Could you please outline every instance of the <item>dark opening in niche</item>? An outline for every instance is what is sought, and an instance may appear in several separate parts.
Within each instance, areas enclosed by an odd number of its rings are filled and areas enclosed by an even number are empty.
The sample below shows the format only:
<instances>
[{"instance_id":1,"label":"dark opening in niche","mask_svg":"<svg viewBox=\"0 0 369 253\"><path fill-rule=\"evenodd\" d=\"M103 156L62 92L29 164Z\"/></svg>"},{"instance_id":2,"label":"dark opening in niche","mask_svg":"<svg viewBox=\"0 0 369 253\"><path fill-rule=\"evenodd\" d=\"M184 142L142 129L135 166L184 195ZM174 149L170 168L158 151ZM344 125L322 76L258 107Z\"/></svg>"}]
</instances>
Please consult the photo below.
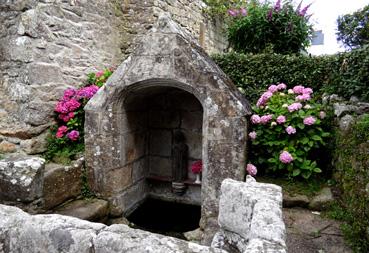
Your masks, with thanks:
<instances>
[{"instance_id":1,"label":"dark opening in niche","mask_svg":"<svg viewBox=\"0 0 369 253\"><path fill-rule=\"evenodd\" d=\"M135 227L141 229L152 232L184 239L183 233L189 231L195 230L199 227L199 223L201 216L201 207L199 206L170 202L148 198L145 202L134 211L128 218L129 221L135 225Z\"/></svg>"}]
</instances>

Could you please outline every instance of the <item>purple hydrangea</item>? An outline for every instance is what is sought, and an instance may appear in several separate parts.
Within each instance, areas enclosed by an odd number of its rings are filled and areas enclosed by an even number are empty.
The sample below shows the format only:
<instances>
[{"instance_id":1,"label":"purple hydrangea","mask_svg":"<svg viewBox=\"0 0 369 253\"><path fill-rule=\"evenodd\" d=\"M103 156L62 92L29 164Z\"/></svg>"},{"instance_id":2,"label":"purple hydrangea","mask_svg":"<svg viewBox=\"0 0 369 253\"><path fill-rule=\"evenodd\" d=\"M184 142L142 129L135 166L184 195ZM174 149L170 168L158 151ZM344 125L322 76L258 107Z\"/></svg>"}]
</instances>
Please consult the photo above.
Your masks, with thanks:
<instances>
[{"instance_id":1,"label":"purple hydrangea","mask_svg":"<svg viewBox=\"0 0 369 253\"><path fill-rule=\"evenodd\" d=\"M285 130L289 135L297 133L296 132L296 128L292 127L293 126L288 126Z\"/></svg>"},{"instance_id":2,"label":"purple hydrangea","mask_svg":"<svg viewBox=\"0 0 369 253\"><path fill-rule=\"evenodd\" d=\"M316 121L315 117L311 116L307 117L303 120L304 125L305 124L306 125L313 125Z\"/></svg>"},{"instance_id":3,"label":"purple hydrangea","mask_svg":"<svg viewBox=\"0 0 369 253\"><path fill-rule=\"evenodd\" d=\"M247 163L246 170L247 171L249 175L254 176L257 174L257 170L256 166L252 165L254 164L249 163L248 165Z\"/></svg>"},{"instance_id":4,"label":"purple hydrangea","mask_svg":"<svg viewBox=\"0 0 369 253\"><path fill-rule=\"evenodd\" d=\"M255 140L257 136L257 133L254 131L253 131L249 133L249 136L251 140Z\"/></svg>"},{"instance_id":5,"label":"purple hydrangea","mask_svg":"<svg viewBox=\"0 0 369 253\"><path fill-rule=\"evenodd\" d=\"M283 163L287 164L290 163L294 160L291 154L287 151L283 151L283 153L282 151L279 157L279 160Z\"/></svg>"},{"instance_id":6,"label":"purple hydrangea","mask_svg":"<svg viewBox=\"0 0 369 253\"><path fill-rule=\"evenodd\" d=\"M67 136L70 140L75 141L77 140L79 136L79 132L77 130L73 130L67 134Z\"/></svg>"},{"instance_id":7,"label":"purple hydrangea","mask_svg":"<svg viewBox=\"0 0 369 253\"><path fill-rule=\"evenodd\" d=\"M298 102L296 103L294 103L290 105L287 107L290 113L291 112L296 111L302 108L302 104Z\"/></svg>"},{"instance_id":8,"label":"purple hydrangea","mask_svg":"<svg viewBox=\"0 0 369 253\"><path fill-rule=\"evenodd\" d=\"M282 124L286 122L286 117L282 115L281 115L277 117L276 121L278 124Z\"/></svg>"}]
</instances>

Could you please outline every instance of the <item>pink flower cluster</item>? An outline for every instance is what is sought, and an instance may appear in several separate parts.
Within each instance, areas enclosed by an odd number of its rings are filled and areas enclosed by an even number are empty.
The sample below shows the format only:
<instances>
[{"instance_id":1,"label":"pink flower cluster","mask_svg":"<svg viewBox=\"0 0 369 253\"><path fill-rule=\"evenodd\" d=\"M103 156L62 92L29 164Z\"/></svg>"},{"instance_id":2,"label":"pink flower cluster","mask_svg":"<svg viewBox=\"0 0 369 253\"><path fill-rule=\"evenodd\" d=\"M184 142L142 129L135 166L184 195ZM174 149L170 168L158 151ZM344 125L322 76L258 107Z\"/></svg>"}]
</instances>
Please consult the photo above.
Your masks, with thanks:
<instances>
[{"instance_id":1,"label":"pink flower cluster","mask_svg":"<svg viewBox=\"0 0 369 253\"><path fill-rule=\"evenodd\" d=\"M73 130L67 134L67 136L70 140L75 141L77 140L79 136L79 132L77 130Z\"/></svg>"},{"instance_id":2,"label":"pink flower cluster","mask_svg":"<svg viewBox=\"0 0 369 253\"><path fill-rule=\"evenodd\" d=\"M283 90L287 88L286 84L282 83L281 83L277 85L273 84L269 86L267 91L263 93L257 102L257 105L258 107L266 105L266 104L270 97L272 97L275 92Z\"/></svg>"},{"instance_id":3,"label":"pink flower cluster","mask_svg":"<svg viewBox=\"0 0 369 253\"><path fill-rule=\"evenodd\" d=\"M287 151L283 151L283 153L282 151L279 157L279 160L283 163L287 164L290 163L294 160L291 154Z\"/></svg>"},{"instance_id":4,"label":"pink flower cluster","mask_svg":"<svg viewBox=\"0 0 369 253\"><path fill-rule=\"evenodd\" d=\"M287 107L289 112L297 111L298 110L302 108L302 104L298 102L296 103L294 103L290 105Z\"/></svg>"},{"instance_id":5,"label":"pink flower cluster","mask_svg":"<svg viewBox=\"0 0 369 253\"><path fill-rule=\"evenodd\" d=\"M255 140L257 136L257 133L254 131L253 131L249 133L249 136L251 140Z\"/></svg>"},{"instance_id":6,"label":"pink flower cluster","mask_svg":"<svg viewBox=\"0 0 369 253\"><path fill-rule=\"evenodd\" d=\"M246 170L247 171L249 175L254 176L257 174L257 170L256 166L252 165L254 164L249 163L248 165L247 163Z\"/></svg>"},{"instance_id":7,"label":"pink flower cluster","mask_svg":"<svg viewBox=\"0 0 369 253\"><path fill-rule=\"evenodd\" d=\"M62 138L68 130L69 129L65 126L60 126L57 131L56 136L58 138Z\"/></svg>"},{"instance_id":8,"label":"pink flower cluster","mask_svg":"<svg viewBox=\"0 0 369 253\"><path fill-rule=\"evenodd\" d=\"M276 120L278 124L282 124L286 122L286 117L282 115L280 116L278 116Z\"/></svg>"},{"instance_id":9,"label":"pink flower cluster","mask_svg":"<svg viewBox=\"0 0 369 253\"><path fill-rule=\"evenodd\" d=\"M202 169L202 160L197 160L199 161L194 162L191 167L191 171L195 174L197 174L201 173Z\"/></svg>"},{"instance_id":10,"label":"pink flower cluster","mask_svg":"<svg viewBox=\"0 0 369 253\"><path fill-rule=\"evenodd\" d=\"M296 128L292 127L293 126L289 126L285 129L286 131L289 135L297 133L296 132Z\"/></svg>"},{"instance_id":11,"label":"pink flower cluster","mask_svg":"<svg viewBox=\"0 0 369 253\"><path fill-rule=\"evenodd\" d=\"M80 99L89 99L98 91L99 87L95 85L91 85L89 86L83 87L77 90L72 88L65 90L62 100L61 100L56 104L55 111L59 113L60 113L59 118L65 122L67 122L75 116L74 111L78 109L81 105Z\"/></svg>"},{"instance_id":12,"label":"pink flower cluster","mask_svg":"<svg viewBox=\"0 0 369 253\"><path fill-rule=\"evenodd\" d=\"M247 14L247 10L244 8L242 7L238 9L230 9L228 10L228 14L233 17L235 17L240 15L242 16L246 16Z\"/></svg>"},{"instance_id":13,"label":"pink flower cluster","mask_svg":"<svg viewBox=\"0 0 369 253\"><path fill-rule=\"evenodd\" d=\"M56 112L59 113L58 117L64 122L68 122L75 117L76 113L75 113L78 108L83 104L81 100L85 99L89 99L98 91L99 87L95 85L91 85L89 86L83 87L79 89L70 88L64 91L62 99L56 104L55 109ZM68 129L65 125L58 128L56 135L57 138L61 138L67 136L70 140L75 141L77 140L80 134L77 130L73 130L68 133Z\"/></svg>"},{"instance_id":14,"label":"pink flower cluster","mask_svg":"<svg viewBox=\"0 0 369 253\"><path fill-rule=\"evenodd\" d=\"M304 118L303 123L306 125L312 125L316 122L316 118L312 116L307 116L309 117Z\"/></svg>"}]
</instances>

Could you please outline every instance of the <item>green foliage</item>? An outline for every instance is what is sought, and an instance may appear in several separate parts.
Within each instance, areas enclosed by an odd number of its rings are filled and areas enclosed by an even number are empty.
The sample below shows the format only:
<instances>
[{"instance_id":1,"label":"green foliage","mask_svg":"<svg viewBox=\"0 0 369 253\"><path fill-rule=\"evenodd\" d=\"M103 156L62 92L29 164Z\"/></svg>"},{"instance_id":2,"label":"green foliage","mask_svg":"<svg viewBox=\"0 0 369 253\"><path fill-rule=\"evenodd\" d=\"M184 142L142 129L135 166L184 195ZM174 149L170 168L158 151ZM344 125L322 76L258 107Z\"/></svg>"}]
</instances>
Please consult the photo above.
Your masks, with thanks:
<instances>
[{"instance_id":1,"label":"green foliage","mask_svg":"<svg viewBox=\"0 0 369 253\"><path fill-rule=\"evenodd\" d=\"M269 2L261 3L257 1L251 1L246 6L247 15L237 15L229 25L228 32L228 39L232 47L236 52L245 53L259 53L269 51L284 54L298 53L310 45L310 41L313 33L312 27L309 23L309 18L306 14L307 7L300 9L300 6L295 9L290 0L285 0L283 5L277 0L276 4L272 7Z\"/></svg>"},{"instance_id":2,"label":"green foliage","mask_svg":"<svg viewBox=\"0 0 369 253\"><path fill-rule=\"evenodd\" d=\"M238 8L245 5L247 1L245 0L205 0L203 1L207 4L207 8L205 10L206 13L213 17L224 17L229 9L234 8Z\"/></svg>"},{"instance_id":3,"label":"green foliage","mask_svg":"<svg viewBox=\"0 0 369 253\"><path fill-rule=\"evenodd\" d=\"M50 133L47 139L47 151L43 154L44 158L48 161L53 161L57 163L69 165L71 161L75 159L78 154L84 152L84 145L83 141L74 142L76 141L71 141L67 138L55 138L57 131L57 126L53 126L50 130Z\"/></svg>"},{"instance_id":4,"label":"green foliage","mask_svg":"<svg viewBox=\"0 0 369 253\"><path fill-rule=\"evenodd\" d=\"M346 47L352 48L359 47L369 43L369 4L363 8L357 11L352 14L348 14L338 17L337 22L338 25L337 40L343 43Z\"/></svg>"},{"instance_id":5,"label":"green foliage","mask_svg":"<svg viewBox=\"0 0 369 253\"><path fill-rule=\"evenodd\" d=\"M326 112L324 112L322 106L311 98L311 89L300 86L295 87L286 94L282 87L277 89L280 85L272 85L261 97L258 101L257 106L253 107L254 114L251 118L253 132L249 134L252 140L252 133L256 133L256 138L252 141L251 156L251 160L266 172L288 175L290 177L301 177L305 179L309 178L314 174L322 172L317 163L312 155L313 151L325 145L325 140L330 134L322 129L322 121L326 116ZM282 152L287 152L287 156L292 156L293 161L284 161ZM269 92L270 97L265 99ZM299 109L292 109L294 107ZM269 116L268 120L265 119Z\"/></svg>"},{"instance_id":6,"label":"green foliage","mask_svg":"<svg viewBox=\"0 0 369 253\"><path fill-rule=\"evenodd\" d=\"M237 87L241 88L247 99L253 102L257 100L259 94L268 87L269 84L282 82L292 86L302 84L313 88L317 93L328 92L334 93L348 99L354 95L364 100L369 101L369 89L367 88L369 77L369 45L349 52L330 56L316 56L269 54L245 54L231 53L213 56L213 58L226 74L230 77Z\"/></svg>"},{"instance_id":7,"label":"green foliage","mask_svg":"<svg viewBox=\"0 0 369 253\"><path fill-rule=\"evenodd\" d=\"M297 195L295 194L305 195L309 197L312 197L316 195L326 184L326 182L321 178L314 178L314 180L308 180L310 181L303 180L299 180L296 178L293 179L284 177L258 177L258 182L269 183L278 185L282 187L283 188L283 192L286 192L292 196Z\"/></svg>"},{"instance_id":8,"label":"green foliage","mask_svg":"<svg viewBox=\"0 0 369 253\"><path fill-rule=\"evenodd\" d=\"M369 177L368 171L369 165L369 114L363 116L352 128L349 132L341 133L337 133L337 139L335 156L336 174L337 180L342 192L340 203L340 208L344 210L344 214L337 212L333 213L338 217L347 222L343 229L345 236L349 241L355 252L369 252L369 191L368 187Z\"/></svg>"}]
</instances>

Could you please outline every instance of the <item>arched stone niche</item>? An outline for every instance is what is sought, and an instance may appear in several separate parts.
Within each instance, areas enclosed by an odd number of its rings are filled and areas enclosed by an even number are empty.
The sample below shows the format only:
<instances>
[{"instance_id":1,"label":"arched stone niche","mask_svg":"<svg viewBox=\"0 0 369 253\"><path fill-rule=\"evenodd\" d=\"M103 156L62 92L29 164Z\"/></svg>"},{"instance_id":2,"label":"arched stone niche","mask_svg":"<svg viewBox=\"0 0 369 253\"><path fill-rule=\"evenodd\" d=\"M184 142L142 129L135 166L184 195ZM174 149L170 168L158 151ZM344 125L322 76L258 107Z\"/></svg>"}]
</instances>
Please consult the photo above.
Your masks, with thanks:
<instances>
[{"instance_id":1,"label":"arched stone niche","mask_svg":"<svg viewBox=\"0 0 369 253\"><path fill-rule=\"evenodd\" d=\"M249 105L230 80L199 46L167 16L162 16L155 27L151 29L147 35L141 38L132 55L121 64L104 86L89 102L85 108L86 116L85 129L86 161L90 186L97 195L110 201L111 205L126 214L132 211L150 194L156 194L150 180L156 176L160 178L171 178L169 167L173 138L173 131L179 130L185 133L189 154L189 163L202 158L203 165L201 191L201 200L199 191L187 200L197 202L202 206L201 226L205 229L213 224L217 216L220 186L225 177L243 181L245 174L247 127L246 115L250 113Z\"/></svg>"}]
</instances>

